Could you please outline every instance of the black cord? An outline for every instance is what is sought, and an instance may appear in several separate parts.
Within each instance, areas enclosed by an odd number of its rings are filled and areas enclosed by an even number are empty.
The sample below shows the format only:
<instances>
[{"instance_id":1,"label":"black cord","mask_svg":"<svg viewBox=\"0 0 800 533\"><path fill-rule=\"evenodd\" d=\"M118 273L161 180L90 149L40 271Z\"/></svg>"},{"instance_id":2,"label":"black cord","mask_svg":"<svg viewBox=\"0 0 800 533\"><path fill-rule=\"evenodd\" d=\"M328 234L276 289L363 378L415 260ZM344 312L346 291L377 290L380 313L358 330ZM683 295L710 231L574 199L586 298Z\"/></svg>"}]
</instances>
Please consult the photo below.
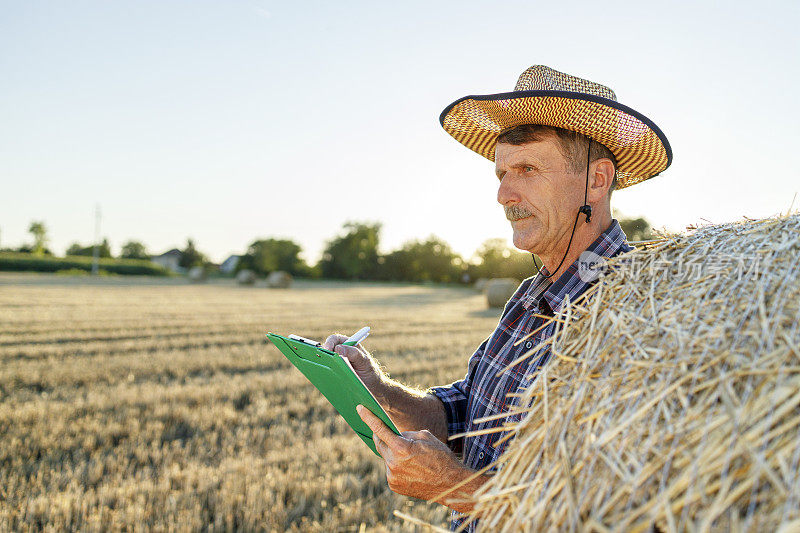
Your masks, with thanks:
<instances>
[{"instance_id":1,"label":"black cord","mask_svg":"<svg viewBox=\"0 0 800 533\"><path fill-rule=\"evenodd\" d=\"M580 207L575 219L567 249L559 264L552 273L546 275L541 273L540 267L536 263L536 259L535 254L532 254L533 261L537 271L537 275L540 275L547 279L553 276L561 267L568 254L574 235L578 220L581 214L586 214L586 222L589 223L591 216L591 206L589 206L587 202L588 196L588 183L590 160L590 151L592 139L589 138L587 149L587 159L586 176L584 200L584 204Z\"/></svg>"}]
</instances>

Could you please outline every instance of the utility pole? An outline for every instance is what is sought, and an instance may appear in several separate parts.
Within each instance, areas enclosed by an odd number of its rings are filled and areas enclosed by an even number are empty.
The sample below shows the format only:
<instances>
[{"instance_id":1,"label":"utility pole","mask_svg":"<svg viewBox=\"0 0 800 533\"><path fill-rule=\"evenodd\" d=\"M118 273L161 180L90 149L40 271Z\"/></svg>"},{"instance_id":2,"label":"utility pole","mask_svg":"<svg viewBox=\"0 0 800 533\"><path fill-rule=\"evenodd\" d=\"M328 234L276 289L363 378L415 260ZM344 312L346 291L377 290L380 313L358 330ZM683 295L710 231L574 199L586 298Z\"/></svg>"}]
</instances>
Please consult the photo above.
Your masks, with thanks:
<instances>
[{"instance_id":1,"label":"utility pole","mask_svg":"<svg viewBox=\"0 0 800 533\"><path fill-rule=\"evenodd\" d=\"M101 215L100 204L98 203L95 210L95 235L93 251L92 275L97 275L99 271L99 255Z\"/></svg>"}]
</instances>

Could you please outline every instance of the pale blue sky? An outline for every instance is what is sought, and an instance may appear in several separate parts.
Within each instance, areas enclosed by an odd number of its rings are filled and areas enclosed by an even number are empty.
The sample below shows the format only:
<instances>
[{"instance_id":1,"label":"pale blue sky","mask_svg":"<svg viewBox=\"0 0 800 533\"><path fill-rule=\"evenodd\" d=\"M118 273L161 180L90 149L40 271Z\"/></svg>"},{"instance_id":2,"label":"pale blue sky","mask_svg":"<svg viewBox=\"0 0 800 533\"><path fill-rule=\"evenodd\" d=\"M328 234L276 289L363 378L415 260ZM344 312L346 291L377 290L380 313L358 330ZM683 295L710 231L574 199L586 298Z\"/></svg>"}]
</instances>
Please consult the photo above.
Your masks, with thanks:
<instances>
[{"instance_id":1,"label":"pale blue sky","mask_svg":"<svg viewBox=\"0 0 800 533\"><path fill-rule=\"evenodd\" d=\"M216 261L242 250L256 237L292 237L302 244L312 262L345 220L381 220L385 250L436 233L467 256L486 238L511 236L497 200L493 165L455 142L441 128L437 119L443 107L463 95L511 91L521 70L538 63L609 85L621 101L648 116L664 131L674 148L674 164L659 177L614 194L613 204L626 215L645 215L657 226L681 231L688 224L767 216L786 211L800 185L795 158L800 118L800 2L783 2L442 2L98 1L0 1L0 247L26 243L29 221L43 219L50 229L53 250L61 254L71 242L92 240L95 202L103 207L103 232L117 249L127 239L142 239L153 253L182 245L189 236Z\"/></svg>"}]
</instances>

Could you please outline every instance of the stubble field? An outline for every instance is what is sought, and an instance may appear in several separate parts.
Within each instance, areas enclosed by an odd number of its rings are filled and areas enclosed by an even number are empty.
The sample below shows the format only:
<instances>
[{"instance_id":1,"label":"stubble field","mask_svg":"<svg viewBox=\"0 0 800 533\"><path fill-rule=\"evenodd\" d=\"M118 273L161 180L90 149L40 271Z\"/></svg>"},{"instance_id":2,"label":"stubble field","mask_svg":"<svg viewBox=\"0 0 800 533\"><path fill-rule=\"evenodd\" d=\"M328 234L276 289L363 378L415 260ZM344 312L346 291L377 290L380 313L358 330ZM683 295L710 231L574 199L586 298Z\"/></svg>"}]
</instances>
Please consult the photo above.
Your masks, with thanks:
<instances>
[{"instance_id":1,"label":"stubble field","mask_svg":"<svg viewBox=\"0 0 800 533\"><path fill-rule=\"evenodd\" d=\"M0 274L0 530L242 530L395 531L415 529L391 515L397 509L442 525L449 514L446 508L393 494L386 486L384 467L310 384L263 336L267 331L298 334L321 341L332 332L350 333L368 324L374 331L365 344L395 379L424 388L462 378L470 354L495 326L499 312L486 310L484 297L466 288L321 282L299 282L288 291L236 286L228 280L193 286L179 280L100 278Z\"/></svg>"}]
</instances>

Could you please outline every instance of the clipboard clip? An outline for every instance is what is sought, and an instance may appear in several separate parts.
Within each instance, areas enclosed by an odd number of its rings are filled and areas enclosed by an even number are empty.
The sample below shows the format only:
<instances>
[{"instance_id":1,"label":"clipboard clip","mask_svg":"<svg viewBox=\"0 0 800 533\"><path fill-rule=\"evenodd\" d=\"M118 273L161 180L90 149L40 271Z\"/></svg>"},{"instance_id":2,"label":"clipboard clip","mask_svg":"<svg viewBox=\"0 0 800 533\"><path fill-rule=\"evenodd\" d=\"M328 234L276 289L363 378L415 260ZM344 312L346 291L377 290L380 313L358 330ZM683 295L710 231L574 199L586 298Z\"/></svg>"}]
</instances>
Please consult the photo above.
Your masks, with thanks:
<instances>
[{"instance_id":1,"label":"clipboard clip","mask_svg":"<svg viewBox=\"0 0 800 533\"><path fill-rule=\"evenodd\" d=\"M321 347L321 343L295 334L290 334L287 338L307 344L311 346L317 347Z\"/></svg>"}]
</instances>

